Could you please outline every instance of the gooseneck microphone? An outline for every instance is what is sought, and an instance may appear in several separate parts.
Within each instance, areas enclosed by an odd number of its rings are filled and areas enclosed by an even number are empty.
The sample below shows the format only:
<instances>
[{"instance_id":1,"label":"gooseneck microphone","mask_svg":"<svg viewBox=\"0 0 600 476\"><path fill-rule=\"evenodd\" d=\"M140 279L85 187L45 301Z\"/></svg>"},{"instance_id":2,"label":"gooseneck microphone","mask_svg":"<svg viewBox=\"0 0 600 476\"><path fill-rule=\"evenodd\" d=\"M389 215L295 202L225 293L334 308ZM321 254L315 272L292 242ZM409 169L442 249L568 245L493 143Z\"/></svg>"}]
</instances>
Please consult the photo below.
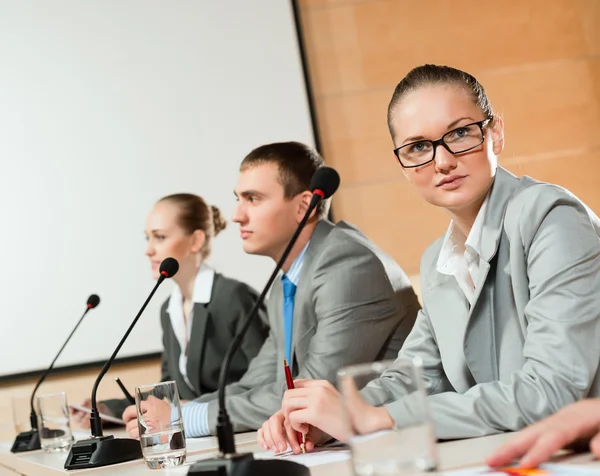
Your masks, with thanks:
<instances>
[{"instance_id":1,"label":"gooseneck microphone","mask_svg":"<svg viewBox=\"0 0 600 476\"><path fill-rule=\"evenodd\" d=\"M243 325L229 347L220 370L218 386L218 395L219 411L217 425L217 435L221 457L200 461L191 466L188 475L250 476L257 475L272 476L270 475L309 476L309 471L305 466L285 460L254 460L252 453L242 454L236 454L233 428L226 407L226 382L233 355L239 350L244 337L264 300L267 293L305 226L313 211L322 200L330 198L338 189L340 182L339 174L333 168L323 167L316 171L311 180L310 190L313 194L310 204L277 264L258 299L246 318Z\"/></svg>"},{"instance_id":2,"label":"gooseneck microphone","mask_svg":"<svg viewBox=\"0 0 600 476\"><path fill-rule=\"evenodd\" d=\"M21 432L16 438L11 449L13 453L37 450L41 448L39 435L37 418L34 407L34 398L38 389L52 370L56 361L87 314L90 310L98 306L100 299L95 293L89 296L86 309L67 338L48 368L46 369L37 382L31 395L30 404L31 411L30 416L31 431Z\"/></svg>"},{"instance_id":3,"label":"gooseneck microphone","mask_svg":"<svg viewBox=\"0 0 600 476\"><path fill-rule=\"evenodd\" d=\"M111 365L161 283L166 279L172 277L177 273L179 266L178 262L173 258L166 258L160 264L160 275L153 289L116 348L101 370L93 386L91 397L91 415L90 420L91 438L78 441L72 446L64 465L65 469L78 469L98 467L137 459L142 457L141 448L139 441L127 438L118 439L111 435L107 436L103 435L101 418L97 406L96 396L98 387L102 379L109 369Z\"/></svg>"}]
</instances>

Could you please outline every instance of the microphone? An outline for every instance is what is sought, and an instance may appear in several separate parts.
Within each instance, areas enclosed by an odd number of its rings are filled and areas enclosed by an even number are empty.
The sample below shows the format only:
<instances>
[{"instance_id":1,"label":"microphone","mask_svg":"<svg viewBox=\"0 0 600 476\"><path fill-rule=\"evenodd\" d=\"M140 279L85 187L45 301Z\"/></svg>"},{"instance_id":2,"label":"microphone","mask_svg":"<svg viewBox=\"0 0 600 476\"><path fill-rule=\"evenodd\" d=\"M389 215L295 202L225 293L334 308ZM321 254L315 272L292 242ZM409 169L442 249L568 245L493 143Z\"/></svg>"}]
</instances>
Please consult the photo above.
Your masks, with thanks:
<instances>
[{"instance_id":1,"label":"microphone","mask_svg":"<svg viewBox=\"0 0 600 476\"><path fill-rule=\"evenodd\" d=\"M86 309L71 332L46 371L42 374L35 386L30 399L30 406L31 410L30 415L31 431L21 432L16 438L10 452L16 453L37 450L41 448L39 436L37 416L34 407L34 398L38 389L53 368L54 364L88 312L99 305L100 299L95 293L89 296Z\"/></svg>"},{"instance_id":2,"label":"microphone","mask_svg":"<svg viewBox=\"0 0 600 476\"><path fill-rule=\"evenodd\" d=\"M340 182L339 174L333 168L323 167L317 170L311 179L310 190L313 194L310 204L277 264L258 299L246 318L245 322L227 350L220 372L218 386L218 394L219 412L217 426L217 435L221 457L199 461L190 467L188 475L197 475L212 476L217 474L221 476L248 476L255 475L274 476L284 474L290 476L309 476L309 471L307 467L290 461L280 460L254 460L252 453L237 454L235 444L233 428L225 405L225 390L226 380L233 356L240 346L243 339L265 298L267 293L284 263L288 257L300 234L313 211L322 200L330 198L338 189Z\"/></svg>"},{"instance_id":3,"label":"microphone","mask_svg":"<svg viewBox=\"0 0 600 476\"><path fill-rule=\"evenodd\" d=\"M173 258L166 258L160 265L160 275L156 284L116 348L101 370L93 386L91 397L91 415L90 419L91 433L91 438L74 443L65 462L64 468L68 470L99 467L142 458L141 446L139 441L127 438L118 439L111 435L107 436L103 435L101 418L97 406L96 394L100 382L109 369L115 358L141 316L143 312L160 285L165 279L173 277L177 273L179 266L178 262Z\"/></svg>"}]
</instances>

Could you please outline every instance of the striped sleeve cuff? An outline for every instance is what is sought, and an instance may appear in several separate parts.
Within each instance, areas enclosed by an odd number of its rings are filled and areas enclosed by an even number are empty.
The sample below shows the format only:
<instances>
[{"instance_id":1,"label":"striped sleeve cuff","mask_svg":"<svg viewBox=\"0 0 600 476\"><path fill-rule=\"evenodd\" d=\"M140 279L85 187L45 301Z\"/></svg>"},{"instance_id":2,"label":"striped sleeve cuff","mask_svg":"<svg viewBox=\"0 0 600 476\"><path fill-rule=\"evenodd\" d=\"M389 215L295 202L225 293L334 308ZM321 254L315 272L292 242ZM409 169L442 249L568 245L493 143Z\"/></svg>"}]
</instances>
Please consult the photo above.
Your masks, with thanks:
<instances>
[{"instance_id":1,"label":"striped sleeve cuff","mask_svg":"<svg viewBox=\"0 0 600 476\"><path fill-rule=\"evenodd\" d=\"M193 402L189 402L182 405L181 407L184 429L186 437L201 437L210 435L210 431L208 423L208 403Z\"/></svg>"}]
</instances>

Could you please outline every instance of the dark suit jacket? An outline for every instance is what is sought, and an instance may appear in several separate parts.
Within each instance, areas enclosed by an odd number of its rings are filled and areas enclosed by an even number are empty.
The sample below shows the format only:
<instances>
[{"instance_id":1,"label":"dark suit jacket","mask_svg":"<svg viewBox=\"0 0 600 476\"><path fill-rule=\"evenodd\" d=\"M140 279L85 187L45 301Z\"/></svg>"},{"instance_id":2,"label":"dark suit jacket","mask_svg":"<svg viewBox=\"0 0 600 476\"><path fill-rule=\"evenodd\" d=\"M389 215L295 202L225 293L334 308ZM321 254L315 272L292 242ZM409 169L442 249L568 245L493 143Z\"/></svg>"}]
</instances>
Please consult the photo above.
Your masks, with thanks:
<instances>
[{"instance_id":1,"label":"dark suit jacket","mask_svg":"<svg viewBox=\"0 0 600 476\"><path fill-rule=\"evenodd\" d=\"M188 386L179 370L179 358L181 351L179 344L172 327L168 309L169 299L166 300L161 309L161 321L163 333L163 351L161 365L162 372L161 381L175 380L182 400L192 400L204 394L216 391L220 368L227 350L243 320L258 299L258 294L246 284L215 273L210 303L205 304L195 303L190 342L188 351L187 374L193 388ZM254 320L244 339L240 350L234 355L228 378L228 383L237 381L245 372L249 363L259 351L269 332L265 308L261 307L258 318ZM124 398L104 401L114 415L120 416L129 403Z\"/></svg>"}]
</instances>

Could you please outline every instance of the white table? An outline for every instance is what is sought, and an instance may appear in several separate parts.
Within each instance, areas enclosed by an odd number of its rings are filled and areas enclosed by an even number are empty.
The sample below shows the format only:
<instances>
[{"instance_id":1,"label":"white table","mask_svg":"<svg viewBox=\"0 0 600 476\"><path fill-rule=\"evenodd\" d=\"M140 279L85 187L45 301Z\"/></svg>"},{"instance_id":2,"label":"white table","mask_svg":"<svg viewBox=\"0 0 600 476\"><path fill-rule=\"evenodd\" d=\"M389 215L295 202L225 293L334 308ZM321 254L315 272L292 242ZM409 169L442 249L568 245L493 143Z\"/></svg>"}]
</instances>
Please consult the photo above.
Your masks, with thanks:
<instances>
[{"instance_id":1,"label":"white table","mask_svg":"<svg viewBox=\"0 0 600 476\"><path fill-rule=\"evenodd\" d=\"M63 466L68 453L46 453L41 450L16 454L9 452L13 442L2 442L0 446L0 470L12 470L18 474L37 476L91 473L95 476L106 476L111 475L125 476L143 474L187 474L188 465L173 469L157 471L149 469L141 459L99 468L66 471ZM216 436L201 438L187 439L187 461L192 463L200 459L216 456L218 452L218 444ZM256 443L256 432L251 432L235 435L236 446L240 452L260 451L261 449ZM114 433L115 437L128 437L124 431ZM76 438L83 436L75 434ZM15 474L8 471L8 475ZM0 476L4 476L1 471Z\"/></svg>"},{"instance_id":2,"label":"white table","mask_svg":"<svg viewBox=\"0 0 600 476\"><path fill-rule=\"evenodd\" d=\"M215 437L187 439L188 456L186 465L177 468L165 470L148 470L142 459L100 468L71 471L66 471L63 467L67 453L49 454L39 451L15 455L10 452L11 443L0 443L0 476L13 476L20 473L29 476L38 476L74 474L90 474L94 476L131 476L143 474L163 475L186 475L190 464L201 459L213 457L217 454L218 444ZM438 445L440 464L440 470L449 470L482 465L484 458L512 434L500 434L480 438L442 443ZM348 461L344 461L310 467L311 476L352 475ZM256 432L236 435L236 443L240 452L263 452L262 448L256 444ZM560 456L559 460L575 465L579 464L596 465L600 475L600 462L594 462L590 454ZM124 436L116 433L117 437Z\"/></svg>"}]
</instances>

